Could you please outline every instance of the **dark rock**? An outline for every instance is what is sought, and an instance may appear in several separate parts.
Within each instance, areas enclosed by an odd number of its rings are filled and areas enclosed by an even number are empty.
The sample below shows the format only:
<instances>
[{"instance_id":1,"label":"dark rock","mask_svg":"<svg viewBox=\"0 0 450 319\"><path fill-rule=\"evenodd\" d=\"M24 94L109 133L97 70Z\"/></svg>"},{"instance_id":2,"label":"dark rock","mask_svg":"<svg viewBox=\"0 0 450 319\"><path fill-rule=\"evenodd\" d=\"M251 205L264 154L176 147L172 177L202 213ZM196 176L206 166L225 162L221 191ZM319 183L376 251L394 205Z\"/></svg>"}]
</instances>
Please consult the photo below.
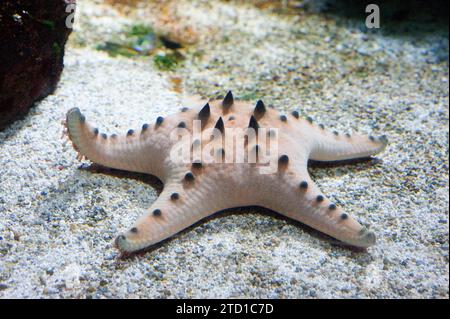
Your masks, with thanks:
<instances>
[{"instance_id":1,"label":"dark rock","mask_svg":"<svg viewBox=\"0 0 450 319\"><path fill-rule=\"evenodd\" d=\"M74 14L75 0L2 0L0 4L0 130L15 119L25 114L35 101L42 99L54 91L59 80L63 67L64 47L67 39L72 30L71 26Z\"/></svg>"}]
</instances>

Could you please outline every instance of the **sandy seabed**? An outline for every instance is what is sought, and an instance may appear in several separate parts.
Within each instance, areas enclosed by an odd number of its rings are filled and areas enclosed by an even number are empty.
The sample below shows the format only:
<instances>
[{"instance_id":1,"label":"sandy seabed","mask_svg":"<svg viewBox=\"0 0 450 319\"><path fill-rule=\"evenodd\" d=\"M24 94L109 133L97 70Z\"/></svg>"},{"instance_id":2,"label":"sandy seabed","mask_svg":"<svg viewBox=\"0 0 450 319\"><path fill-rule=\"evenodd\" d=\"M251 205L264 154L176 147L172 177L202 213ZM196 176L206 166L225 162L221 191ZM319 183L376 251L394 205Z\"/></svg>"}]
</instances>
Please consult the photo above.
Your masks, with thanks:
<instances>
[{"instance_id":1,"label":"sandy seabed","mask_svg":"<svg viewBox=\"0 0 450 319\"><path fill-rule=\"evenodd\" d=\"M158 71L150 60L113 57L94 49L100 37L112 37L122 24L145 18L145 10L141 9L128 18L98 1L84 1L78 8L77 24L66 52L65 69L57 91L36 105L25 119L15 123L0 134L0 298L168 298L191 297L348 298L449 298L448 103L448 38L435 33L424 38L390 37L361 31L314 14L297 17L277 15L251 7L219 2L199 2L184 14L208 30L208 22L197 14L202 10L212 17L227 17L215 21L214 37L186 51L186 60L180 69L168 72ZM364 252L358 252L329 242L319 233L256 208L236 210L220 218L212 219L176 236L156 249L129 259L119 260L112 241L118 233L129 228L133 222L155 199L162 186L156 180L139 175L88 169L89 162L78 162L70 143L63 146L61 121L69 108L79 107L90 121L97 124L103 133L120 133L178 110L182 104L180 95L173 91L170 78L182 78L184 93L215 96L231 89L238 95L251 92L281 110L290 111L295 109L343 132L356 130L377 135L386 134L391 141L385 152L372 161L337 167L316 167L309 169L313 178L327 195L377 234L378 244Z\"/></svg>"}]
</instances>

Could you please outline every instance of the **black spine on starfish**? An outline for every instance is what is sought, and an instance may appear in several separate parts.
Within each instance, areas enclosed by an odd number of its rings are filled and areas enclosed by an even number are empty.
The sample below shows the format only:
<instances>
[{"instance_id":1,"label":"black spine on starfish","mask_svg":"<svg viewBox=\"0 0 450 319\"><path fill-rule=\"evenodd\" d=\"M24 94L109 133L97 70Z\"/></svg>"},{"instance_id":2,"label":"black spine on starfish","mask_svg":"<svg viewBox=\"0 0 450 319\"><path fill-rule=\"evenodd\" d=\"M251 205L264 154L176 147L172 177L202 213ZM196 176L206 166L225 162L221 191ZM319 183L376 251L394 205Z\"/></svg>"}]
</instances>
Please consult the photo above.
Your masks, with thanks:
<instances>
[{"instance_id":1,"label":"black spine on starfish","mask_svg":"<svg viewBox=\"0 0 450 319\"><path fill-rule=\"evenodd\" d=\"M134 130L130 129L129 131L128 129L127 136L132 136L134 134Z\"/></svg>"},{"instance_id":2,"label":"black spine on starfish","mask_svg":"<svg viewBox=\"0 0 450 319\"><path fill-rule=\"evenodd\" d=\"M153 211L153 215L156 216L161 216L162 213L160 209L156 209Z\"/></svg>"},{"instance_id":3,"label":"black spine on starfish","mask_svg":"<svg viewBox=\"0 0 450 319\"><path fill-rule=\"evenodd\" d=\"M219 118L216 123L214 128L219 130L223 135L225 129L222 117L219 117Z\"/></svg>"},{"instance_id":4,"label":"black spine on starfish","mask_svg":"<svg viewBox=\"0 0 450 319\"><path fill-rule=\"evenodd\" d=\"M234 99L233 95L231 91L228 91L228 92L223 100L222 104L225 109L229 109L234 103Z\"/></svg>"},{"instance_id":5,"label":"black spine on starfish","mask_svg":"<svg viewBox=\"0 0 450 319\"><path fill-rule=\"evenodd\" d=\"M185 180L189 182L190 182L194 181L195 177L192 172L189 172L185 174Z\"/></svg>"},{"instance_id":6,"label":"black spine on starfish","mask_svg":"<svg viewBox=\"0 0 450 319\"><path fill-rule=\"evenodd\" d=\"M201 166L203 166L201 161L195 161L192 163L192 167L196 169L199 169L203 167Z\"/></svg>"},{"instance_id":7,"label":"black spine on starfish","mask_svg":"<svg viewBox=\"0 0 450 319\"><path fill-rule=\"evenodd\" d=\"M255 117L252 115L249 122L249 126L247 127L254 129L255 131L255 132L259 129L259 125Z\"/></svg>"},{"instance_id":8,"label":"black spine on starfish","mask_svg":"<svg viewBox=\"0 0 450 319\"><path fill-rule=\"evenodd\" d=\"M286 122L287 121L287 117L285 115L281 115L280 118L281 121Z\"/></svg>"},{"instance_id":9,"label":"black spine on starfish","mask_svg":"<svg viewBox=\"0 0 450 319\"><path fill-rule=\"evenodd\" d=\"M257 116L262 116L266 112L266 108L262 100L258 100L255 107L254 111L254 115Z\"/></svg>"},{"instance_id":10,"label":"black spine on starfish","mask_svg":"<svg viewBox=\"0 0 450 319\"><path fill-rule=\"evenodd\" d=\"M94 130L94 134L96 137L99 133L99 130L100 129L96 128Z\"/></svg>"},{"instance_id":11,"label":"black spine on starfish","mask_svg":"<svg viewBox=\"0 0 450 319\"><path fill-rule=\"evenodd\" d=\"M101 134L102 138L106 140L107 138L107 134L103 133Z\"/></svg>"},{"instance_id":12,"label":"black spine on starfish","mask_svg":"<svg viewBox=\"0 0 450 319\"><path fill-rule=\"evenodd\" d=\"M302 181L299 185L300 188L306 190L308 187L308 183L306 181Z\"/></svg>"},{"instance_id":13,"label":"black spine on starfish","mask_svg":"<svg viewBox=\"0 0 450 319\"><path fill-rule=\"evenodd\" d=\"M299 119L299 112L297 111L293 111L292 110L291 115L297 119Z\"/></svg>"},{"instance_id":14,"label":"black spine on starfish","mask_svg":"<svg viewBox=\"0 0 450 319\"><path fill-rule=\"evenodd\" d=\"M209 103L206 103L204 107L202 108L198 114L198 119L202 121L207 121L209 118L211 113L210 111L210 107Z\"/></svg>"},{"instance_id":15,"label":"black spine on starfish","mask_svg":"<svg viewBox=\"0 0 450 319\"><path fill-rule=\"evenodd\" d=\"M149 127L149 124L143 124L142 127L142 132L146 131Z\"/></svg>"},{"instance_id":16,"label":"black spine on starfish","mask_svg":"<svg viewBox=\"0 0 450 319\"><path fill-rule=\"evenodd\" d=\"M289 157L286 155L282 155L281 157L280 155L279 162L280 164L284 165L288 164L289 161Z\"/></svg>"},{"instance_id":17,"label":"black spine on starfish","mask_svg":"<svg viewBox=\"0 0 450 319\"><path fill-rule=\"evenodd\" d=\"M161 125L163 123L164 119L163 117L159 116L156 120L156 125L157 127Z\"/></svg>"}]
</instances>

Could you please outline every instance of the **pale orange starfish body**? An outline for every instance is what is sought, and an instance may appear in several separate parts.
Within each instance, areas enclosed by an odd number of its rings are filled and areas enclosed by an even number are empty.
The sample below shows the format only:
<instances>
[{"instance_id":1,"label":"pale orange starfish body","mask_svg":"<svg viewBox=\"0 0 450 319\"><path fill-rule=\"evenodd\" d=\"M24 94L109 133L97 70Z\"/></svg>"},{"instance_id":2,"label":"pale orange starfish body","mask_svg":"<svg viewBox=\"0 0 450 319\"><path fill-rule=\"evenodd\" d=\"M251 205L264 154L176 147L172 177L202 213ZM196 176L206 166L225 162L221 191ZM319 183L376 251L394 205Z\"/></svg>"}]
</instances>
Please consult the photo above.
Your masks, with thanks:
<instances>
[{"instance_id":1,"label":"pale orange starfish body","mask_svg":"<svg viewBox=\"0 0 450 319\"><path fill-rule=\"evenodd\" d=\"M170 237L198 221L216 212L235 207L250 206L262 206L299 221L350 245L364 248L375 244L375 235L325 197L309 176L307 169L308 160L325 161L335 161L369 157L384 150L387 144L386 136L378 138L356 134L340 134L336 131L330 132L321 125L316 125L311 118L302 119L296 111L288 115L284 115L258 101L256 106L249 103L235 101L230 91L224 100L214 100L201 107L183 110L166 118L159 117L153 125L144 124L139 131L130 130L123 136L100 134L98 130L88 124L78 108L68 110L66 123L69 137L81 157L85 157L93 162L112 168L155 175L164 183L164 190L146 213L138 219L135 225L115 239L116 246L123 252L133 252L150 246ZM192 133L195 119L200 121L202 131L214 128L225 136L230 128L262 130L267 129L268 140L262 142L260 135L245 138L244 148L248 151L244 163L237 163L234 157L229 161L207 163L202 160L187 163L172 161L171 151L176 143L170 136L177 127ZM263 174L260 169L265 165L260 160L272 141L276 141L278 149L276 155L276 167L275 172ZM236 144L230 149L222 146L223 138L213 141L222 159L237 149ZM197 142L200 148L211 139L209 135L191 143L193 152ZM253 152L256 163L247 161Z\"/></svg>"}]
</instances>

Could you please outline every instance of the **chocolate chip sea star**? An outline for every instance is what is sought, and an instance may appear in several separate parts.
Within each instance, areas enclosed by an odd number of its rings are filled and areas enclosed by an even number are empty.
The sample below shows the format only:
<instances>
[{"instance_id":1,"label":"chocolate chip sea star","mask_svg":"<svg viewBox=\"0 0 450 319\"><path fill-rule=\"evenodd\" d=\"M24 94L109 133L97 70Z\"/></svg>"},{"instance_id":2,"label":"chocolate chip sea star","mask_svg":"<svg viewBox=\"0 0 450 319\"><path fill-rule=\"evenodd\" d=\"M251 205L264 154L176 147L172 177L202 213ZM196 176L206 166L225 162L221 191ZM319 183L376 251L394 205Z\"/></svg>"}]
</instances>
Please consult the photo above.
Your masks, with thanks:
<instances>
[{"instance_id":1,"label":"chocolate chip sea star","mask_svg":"<svg viewBox=\"0 0 450 319\"><path fill-rule=\"evenodd\" d=\"M285 115L259 101L254 105L247 102L235 101L230 91L223 100L213 100L205 105L189 109L184 107L179 113L164 118L159 116L153 125L144 124L139 131L130 130L125 134L107 136L89 124L77 107L68 111L66 121L67 133L80 157L110 168L155 175L164 183L163 191L147 212L137 220L134 226L116 238L115 243L119 250L125 253L137 251L166 239L213 213L234 207L251 206L261 206L303 223L350 245L365 248L375 244L375 235L324 196L308 174L307 165L309 159L317 161L337 161L370 157L385 149L388 140L385 136L375 137L358 134L343 134L326 130L324 126L315 124L311 118L302 119L297 111ZM171 138L171 132L178 128L192 133L196 121L200 121L201 132L212 128L226 136L228 129L254 130L259 134L246 136L244 145L248 160L253 153L256 162L246 161L242 162L228 161L206 163L202 159L186 162L172 161L171 150L177 142ZM269 150L269 144L274 140L277 144L276 160L276 172L264 174L259 170L265 165L259 159ZM192 141L190 151L211 141L217 146L223 145L223 135L218 142L212 137L202 135L201 139ZM225 147L215 148L221 159L238 148L233 145L231 151ZM267 140L262 141L260 133L267 129Z\"/></svg>"}]
</instances>

